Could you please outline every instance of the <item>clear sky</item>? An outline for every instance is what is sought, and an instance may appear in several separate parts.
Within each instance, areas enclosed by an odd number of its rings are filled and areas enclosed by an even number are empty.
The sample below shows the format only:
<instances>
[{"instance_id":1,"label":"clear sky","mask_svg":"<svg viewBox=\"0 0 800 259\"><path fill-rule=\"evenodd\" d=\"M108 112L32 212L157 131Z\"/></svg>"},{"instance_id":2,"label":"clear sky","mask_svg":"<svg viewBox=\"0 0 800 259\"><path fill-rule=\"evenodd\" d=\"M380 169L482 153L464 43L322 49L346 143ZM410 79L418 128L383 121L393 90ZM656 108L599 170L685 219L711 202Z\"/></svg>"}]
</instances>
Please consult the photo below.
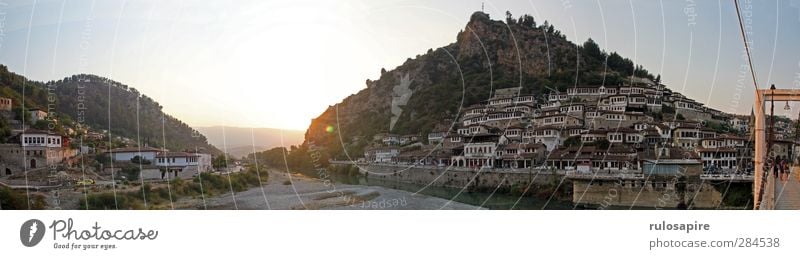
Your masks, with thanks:
<instances>
[{"instance_id":1,"label":"clear sky","mask_svg":"<svg viewBox=\"0 0 800 259\"><path fill-rule=\"evenodd\" d=\"M377 79L381 68L392 69L410 57L455 41L456 35L482 3L493 19L503 19L506 9L516 16L526 13L533 15L538 23L548 20L572 41L581 43L591 36L604 49L616 51L642 65L655 74L660 74L668 86L712 107L729 112L750 113L753 88L742 54L743 47L732 1L626 1L622 0L502 1L461 0L432 1L412 0L362 0L340 1L268 0L238 1L222 0L200 1L47 0L33 1L0 0L0 61L14 71L36 80L52 80L79 73L98 74L132 86L161 103L166 111L193 126L219 125L305 129L311 120L327 107L365 87L365 79ZM768 1L741 0L751 38L759 83L763 88L772 82L783 88L800 87L800 0ZM800 104L795 104L791 113L796 114Z\"/></svg>"}]
</instances>

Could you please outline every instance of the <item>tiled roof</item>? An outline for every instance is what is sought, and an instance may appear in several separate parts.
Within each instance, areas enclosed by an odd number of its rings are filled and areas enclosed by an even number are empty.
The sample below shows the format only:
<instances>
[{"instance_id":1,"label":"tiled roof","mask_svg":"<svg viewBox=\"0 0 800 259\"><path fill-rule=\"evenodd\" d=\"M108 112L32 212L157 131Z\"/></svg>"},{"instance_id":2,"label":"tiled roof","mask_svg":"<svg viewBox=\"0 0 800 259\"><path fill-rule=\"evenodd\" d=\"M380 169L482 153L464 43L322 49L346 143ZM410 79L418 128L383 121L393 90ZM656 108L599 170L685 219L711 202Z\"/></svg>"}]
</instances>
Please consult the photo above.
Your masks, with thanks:
<instances>
[{"instance_id":1,"label":"tiled roof","mask_svg":"<svg viewBox=\"0 0 800 259\"><path fill-rule=\"evenodd\" d=\"M107 151L107 153L116 153L135 152L159 152L163 150L161 150L156 148L148 147L125 147L123 148L118 148Z\"/></svg>"}]
</instances>

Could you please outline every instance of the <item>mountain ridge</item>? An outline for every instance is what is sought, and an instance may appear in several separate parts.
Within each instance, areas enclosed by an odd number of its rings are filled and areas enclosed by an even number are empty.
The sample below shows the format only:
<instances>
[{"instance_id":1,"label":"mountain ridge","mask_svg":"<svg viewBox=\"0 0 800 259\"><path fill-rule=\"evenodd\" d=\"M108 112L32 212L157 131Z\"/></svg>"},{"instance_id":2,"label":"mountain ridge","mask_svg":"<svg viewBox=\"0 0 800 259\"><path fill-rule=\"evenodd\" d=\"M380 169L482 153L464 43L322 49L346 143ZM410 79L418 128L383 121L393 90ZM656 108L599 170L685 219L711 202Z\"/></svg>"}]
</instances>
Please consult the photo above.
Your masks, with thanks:
<instances>
[{"instance_id":1,"label":"mountain ridge","mask_svg":"<svg viewBox=\"0 0 800 259\"><path fill-rule=\"evenodd\" d=\"M217 155L222 153L207 142L206 137L178 119L164 112L162 106L155 100L141 93L137 89L101 76L86 74L73 75L62 79L43 82L31 80L12 72L4 65L0 65L0 95L11 99L16 114L29 109L36 108L51 111L50 119L56 119L62 124L75 126L79 125L88 126L96 131L110 130L112 137L120 136L140 142L142 146L165 147L171 150L198 150ZM25 107L22 107L23 86L25 90ZM112 147L123 144L112 143Z\"/></svg>"}]
</instances>

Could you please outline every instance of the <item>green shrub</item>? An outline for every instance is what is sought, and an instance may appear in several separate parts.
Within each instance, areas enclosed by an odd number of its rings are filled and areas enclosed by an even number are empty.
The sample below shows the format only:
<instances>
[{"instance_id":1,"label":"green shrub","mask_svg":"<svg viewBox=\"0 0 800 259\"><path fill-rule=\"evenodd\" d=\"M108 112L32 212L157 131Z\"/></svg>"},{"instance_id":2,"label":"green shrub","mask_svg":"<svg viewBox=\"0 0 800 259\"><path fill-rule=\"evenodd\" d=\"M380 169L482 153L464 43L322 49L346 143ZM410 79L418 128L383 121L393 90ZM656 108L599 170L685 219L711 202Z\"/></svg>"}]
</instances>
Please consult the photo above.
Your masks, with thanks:
<instances>
[{"instance_id":1,"label":"green shrub","mask_svg":"<svg viewBox=\"0 0 800 259\"><path fill-rule=\"evenodd\" d=\"M39 209L45 209L47 205L46 198L45 196L39 193L30 193L30 199L26 197L27 193L23 191L16 191L6 187L0 187L0 209L7 210L16 210ZM30 207L28 206L27 202L30 202Z\"/></svg>"},{"instance_id":2,"label":"green shrub","mask_svg":"<svg viewBox=\"0 0 800 259\"><path fill-rule=\"evenodd\" d=\"M215 194L228 193L232 190L236 192L240 192L267 182L268 178L268 171L264 169L255 170L253 167L248 170L240 173L235 173L227 175L221 175L209 173L203 173L189 181L180 178L176 178L168 182L170 184L157 187L153 187L150 183L146 183L133 191L117 192L116 203L113 192L91 193L87 196L88 203L84 201L81 205L81 209L144 209L144 201L147 201L148 206L155 206L163 204L167 204L171 201L175 201L183 197L197 197L204 193L207 197Z\"/></svg>"}]
</instances>

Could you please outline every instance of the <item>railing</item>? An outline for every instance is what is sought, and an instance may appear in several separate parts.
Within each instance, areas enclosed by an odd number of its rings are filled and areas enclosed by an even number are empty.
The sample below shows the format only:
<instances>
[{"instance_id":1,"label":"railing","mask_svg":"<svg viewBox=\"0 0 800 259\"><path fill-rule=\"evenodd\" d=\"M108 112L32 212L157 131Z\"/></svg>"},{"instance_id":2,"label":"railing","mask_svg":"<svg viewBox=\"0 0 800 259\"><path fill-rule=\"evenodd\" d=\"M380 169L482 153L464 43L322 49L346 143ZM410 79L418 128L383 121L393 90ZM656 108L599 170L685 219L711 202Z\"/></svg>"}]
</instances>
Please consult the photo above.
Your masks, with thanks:
<instances>
[{"instance_id":1,"label":"railing","mask_svg":"<svg viewBox=\"0 0 800 259\"><path fill-rule=\"evenodd\" d=\"M548 168L541 167L529 168L505 168L483 167L463 167L444 165L425 165L409 163L400 163L402 162L394 163L379 163L373 162L369 163L338 161L330 161L331 164L344 164L371 165L391 167L404 168L432 169L435 170L446 169L450 171L477 172L477 171L501 173L510 173L527 174L531 173L542 174L566 174L567 170L555 170Z\"/></svg>"},{"instance_id":2,"label":"railing","mask_svg":"<svg viewBox=\"0 0 800 259\"><path fill-rule=\"evenodd\" d=\"M619 173L603 173L599 172L595 173L588 172L568 171L566 174L567 177L575 179L643 179L645 175L640 172L636 173L635 172Z\"/></svg>"},{"instance_id":3,"label":"railing","mask_svg":"<svg viewBox=\"0 0 800 259\"><path fill-rule=\"evenodd\" d=\"M774 181L775 177L771 177L773 173L772 174L772 170L765 170L764 177L762 181L761 192L762 193L761 198L758 209L763 210L774 210L775 202L775 183Z\"/></svg>"}]
</instances>

